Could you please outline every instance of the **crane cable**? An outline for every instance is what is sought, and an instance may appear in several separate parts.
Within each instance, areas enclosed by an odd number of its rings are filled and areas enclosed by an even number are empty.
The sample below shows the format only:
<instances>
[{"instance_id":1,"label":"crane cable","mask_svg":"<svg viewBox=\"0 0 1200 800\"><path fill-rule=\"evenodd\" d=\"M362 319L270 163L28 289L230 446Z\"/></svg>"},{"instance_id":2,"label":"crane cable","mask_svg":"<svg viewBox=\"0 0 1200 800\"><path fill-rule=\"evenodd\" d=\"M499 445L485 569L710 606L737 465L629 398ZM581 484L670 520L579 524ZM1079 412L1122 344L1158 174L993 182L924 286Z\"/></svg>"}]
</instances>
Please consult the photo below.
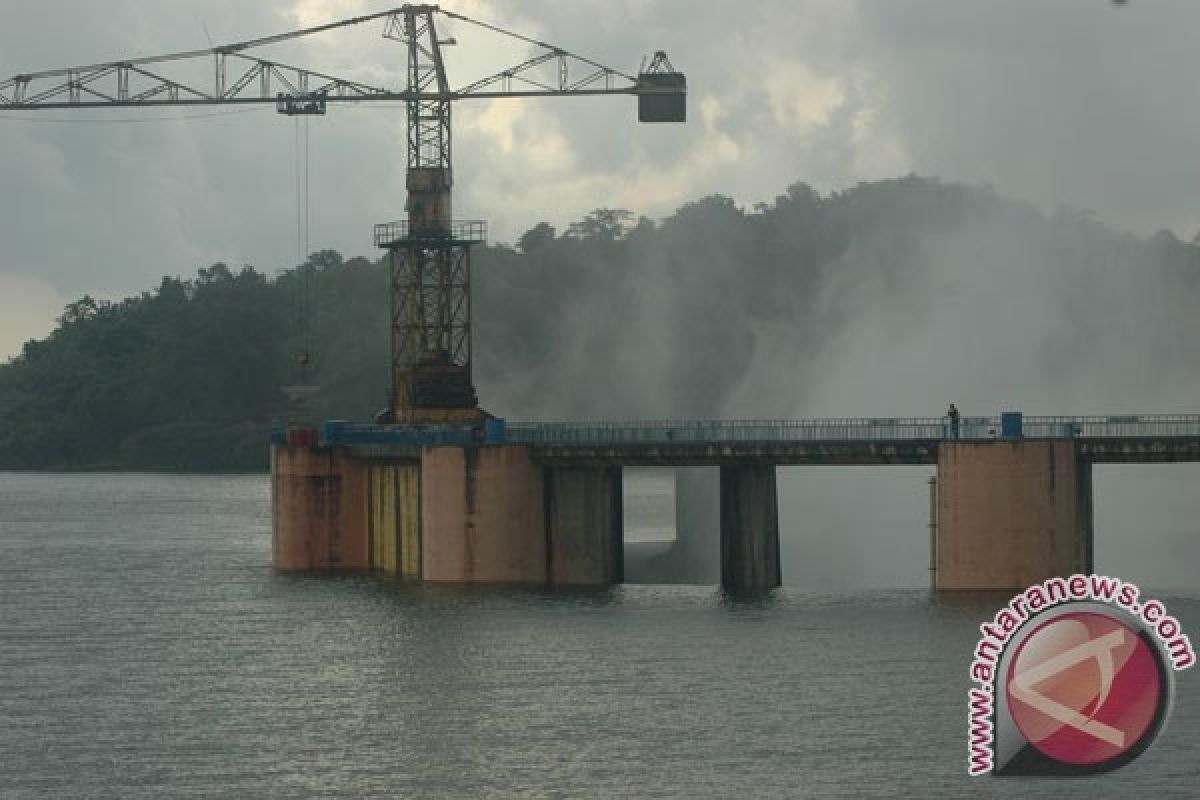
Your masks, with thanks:
<instances>
[{"instance_id":1,"label":"crane cable","mask_svg":"<svg viewBox=\"0 0 1200 800\"><path fill-rule=\"evenodd\" d=\"M308 117L303 117L303 131L301 127L301 117L295 119L295 158L296 204L296 238L299 278L297 289L297 319L301 337L301 351L299 359L305 379L311 362L312 342L312 317L314 312L312 276L313 268L310 262L310 224L309 175L310 171L309 122Z\"/></svg>"},{"instance_id":2,"label":"crane cable","mask_svg":"<svg viewBox=\"0 0 1200 800\"><path fill-rule=\"evenodd\" d=\"M635 83L639 82L638 78L585 57L576 54L554 45L487 23L444 9L435 7L436 11L449 18L465 22L496 33L540 47L547 50L556 55L569 57L605 72L611 72Z\"/></svg>"}]
</instances>

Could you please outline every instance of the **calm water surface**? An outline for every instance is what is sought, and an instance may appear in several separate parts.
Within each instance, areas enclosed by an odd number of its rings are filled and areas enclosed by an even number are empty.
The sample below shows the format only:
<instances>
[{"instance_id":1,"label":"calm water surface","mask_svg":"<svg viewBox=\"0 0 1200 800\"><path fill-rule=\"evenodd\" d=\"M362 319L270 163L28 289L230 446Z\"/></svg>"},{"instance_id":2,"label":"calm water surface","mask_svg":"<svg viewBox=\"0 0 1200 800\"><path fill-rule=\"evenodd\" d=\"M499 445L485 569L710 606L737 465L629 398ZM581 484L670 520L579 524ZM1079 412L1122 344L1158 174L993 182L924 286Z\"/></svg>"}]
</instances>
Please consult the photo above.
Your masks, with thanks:
<instances>
[{"instance_id":1,"label":"calm water surface","mask_svg":"<svg viewBox=\"0 0 1200 800\"><path fill-rule=\"evenodd\" d=\"M594 594L417 588L370 577L278 576L270 567L268 483L261 477L68 476L0 474L0 798L375 797L1190 797L1199 797L1200 682L1192 672L1179 675L1176 706L1164 736L1133 765L1101 779L1032 782L965 777L965 675L978 624L1003 600L995 596L941 601L919 590L818 596L789 588L760 603L728 603L711 587L629 586ZM1165 597L1194 639L1200 638L1200 595Z\"/></svg>"}]
</instances>

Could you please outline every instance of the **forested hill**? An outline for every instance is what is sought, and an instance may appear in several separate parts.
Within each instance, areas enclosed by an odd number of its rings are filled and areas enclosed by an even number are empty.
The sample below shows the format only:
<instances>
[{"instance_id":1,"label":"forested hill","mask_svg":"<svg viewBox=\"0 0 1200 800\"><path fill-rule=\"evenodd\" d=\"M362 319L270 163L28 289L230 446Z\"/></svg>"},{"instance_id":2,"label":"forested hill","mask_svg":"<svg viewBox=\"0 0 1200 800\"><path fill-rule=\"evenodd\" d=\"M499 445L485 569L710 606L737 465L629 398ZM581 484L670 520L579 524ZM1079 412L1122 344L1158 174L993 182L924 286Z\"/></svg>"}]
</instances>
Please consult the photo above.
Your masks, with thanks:
<instances>
[{"instance_id":1,"label":"forested hill","mask_svg":"<svg viewBox=\"0 0 1200 800\"><path fill-rule=\"evenodd\" d=\"M933 349L933 342L970 338L954 327L1010 318L1022 381L1097 390L1120 393L1125 384L1093 374L1088 348L1119 324L1132 381L1146 381L1145 362L1194 364L1200 249L1165 232L1146 239L1118 233L1079 211L1047 215L983 189L910 176L822 196L800 183L772 202L744 210L724 196L705 197L656 222L616 210L598 210L563 232L538 223L514 244L478 248L474 262L476 382L483 406L502 417L531 419L785 415L835 410L840 399L826 394L835 374L869 375L893 348ZM388 376L388 282L384 263L325 252L277 278L220 264L200 270L193 279L163 278L158 288L113 304L85 297L65 308L55 331L0 368L0 469L256 470L265 468L270 423L289 414L280 386L308 383L321 387L310 408L314 417L367 420L386 405ZM1025 332L1018 316L1032 306L1062 327ZM929 352L925 383L955 354ZM1008 354L982 355L976 342L971 359L1007 363ZM876 392L885 397L897 387L880 383ZM299 365L304 350L312 349L309 367Z\"/></svg>"}]
</instances>

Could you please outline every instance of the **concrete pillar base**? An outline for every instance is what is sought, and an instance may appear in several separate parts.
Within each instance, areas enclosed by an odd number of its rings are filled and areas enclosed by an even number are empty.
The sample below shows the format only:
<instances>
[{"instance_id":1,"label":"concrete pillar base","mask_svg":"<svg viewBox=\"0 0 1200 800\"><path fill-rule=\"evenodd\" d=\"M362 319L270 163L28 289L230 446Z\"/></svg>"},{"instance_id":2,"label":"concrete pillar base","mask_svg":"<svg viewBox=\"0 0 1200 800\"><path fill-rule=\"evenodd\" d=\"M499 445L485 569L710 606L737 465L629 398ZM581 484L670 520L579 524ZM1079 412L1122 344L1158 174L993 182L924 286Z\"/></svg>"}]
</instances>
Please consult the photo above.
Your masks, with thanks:
<instances>
[{"instance_id":1,"label":"concrete pillar base","mask_svg":"<svg viewBox=\"0 0 1200 800\"><path fill-rule=\"evenodd\" d=\"M1092 494L1090 465L1078 458L1072 441L1019 440L978 442L943 442L938 455L935 587L939 589L1018 590L1052 577L1092 571Z\"/></svg>"},{"instance_id":2,"label":"concrete pillar base","mask_svg":"<svg viewBox=\"0 0 1200 800\"><path fill-rule=\"evenodd\" d=\"M721 560L721 582L724 589L735 592L761 592L781 586L781 579L775 466L722 466L720 472Z\"/></svg>"},{"instance_id":3,"label":"concrete pillar base","mask_svg":"<svg viewBox=\"0 0 1200 800\"><path fill-rule=\"evenodd\" d=\"M319 448L278 444L272 447L272 544L274 565L279 570L366 569L370 567L370 555L366 535L364 491L365 470L362 464L351 459L339 448Z\"/></svg>"},{"instance_id":4,"label":"concrete pillar base","mask_svg":"<svg viewBox=\"0 0 1200 800\"><path fill-rule=\"evenodd\" d=\"M422 576L425 581L531 584L544 584L548 581L543 468L533 463L525 446L486 446L478 447L426 447L422 454L420 483Z\"/></svg>"},{"instance_id":5,"label":"concrete pillar base","mask_svg":"<svg viewBox=\"0 0 1200 800\"><path fill-rule=\"evenodd\" d=\"M550 565L550 583L561 586L586 586L603 587L623 582L623 501L621 468L546 468L545 488L548 556Z\"/></svg>"}]
</instances>

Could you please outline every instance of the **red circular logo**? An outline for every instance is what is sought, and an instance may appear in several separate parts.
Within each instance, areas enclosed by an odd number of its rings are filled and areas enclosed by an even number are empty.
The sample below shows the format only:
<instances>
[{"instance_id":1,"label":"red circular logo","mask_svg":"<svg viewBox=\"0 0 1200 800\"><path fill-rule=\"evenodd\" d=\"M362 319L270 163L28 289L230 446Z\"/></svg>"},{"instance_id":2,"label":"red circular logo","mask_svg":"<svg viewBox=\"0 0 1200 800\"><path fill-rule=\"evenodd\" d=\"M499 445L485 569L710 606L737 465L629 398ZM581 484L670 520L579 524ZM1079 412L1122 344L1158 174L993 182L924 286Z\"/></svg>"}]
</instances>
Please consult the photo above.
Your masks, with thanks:
<instances>
[{"instance_id":1,"label":"red circular logo","mask_svg":"<svg viewBox=\"0 0 1200 800\"><path fill-rule=\"evenodd\" d=\"M1156 732L1151 726L1160 718L1159 707L1165 694L1157 658L1148 643L1124 622L1102 613L1081 611L1063 614L1039 626L1021 643L1010 664L1005 686L1012 720L1028 742L1045 755L1060 762L1075 765L1096 765L1126 754Z\"/></svg>"}]
</instances>

